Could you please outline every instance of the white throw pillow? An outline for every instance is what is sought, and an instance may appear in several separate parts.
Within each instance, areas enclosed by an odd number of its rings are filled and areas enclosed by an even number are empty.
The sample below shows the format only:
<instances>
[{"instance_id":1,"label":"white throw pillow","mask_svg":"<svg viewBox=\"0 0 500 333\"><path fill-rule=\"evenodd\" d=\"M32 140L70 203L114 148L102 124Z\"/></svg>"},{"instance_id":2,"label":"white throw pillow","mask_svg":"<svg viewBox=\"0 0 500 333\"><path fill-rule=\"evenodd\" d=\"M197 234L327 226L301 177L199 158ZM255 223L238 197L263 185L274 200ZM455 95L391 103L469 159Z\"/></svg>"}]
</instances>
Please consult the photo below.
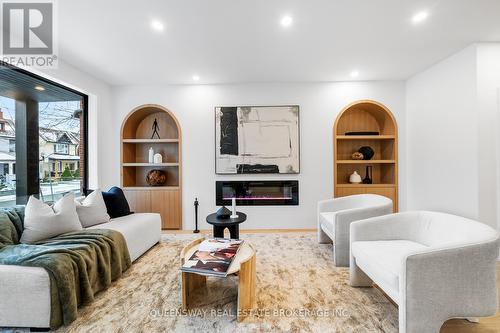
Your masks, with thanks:
<instances>
[{"instance_id":1,"label":"white throw pillow","mask_svg":"<svg viewBox=\"0 0 500 333\"><path fill-rule=\"evenodd\" d=\"M85 228L95 225L105 223L110 221L110 216L108 215L106 206L100 189L96 189L89 195L81 201L76 200L76 210L82 226Z\"/></svg>"},{"instance_id":2,"label":"white throw pillow","mask_svg":"<svg viewBox=\"0 0 500 333\"><path fill-rule=\"evenodd\" d=\"M40 240L44 240L64 233L82 230L82 227L77 215L73 192L70 192L57 201L52 207L33 196L30 197L25 209L24 229L21 237L20 242L25 243L33 243Z\"/></svg>"}]
</instances>

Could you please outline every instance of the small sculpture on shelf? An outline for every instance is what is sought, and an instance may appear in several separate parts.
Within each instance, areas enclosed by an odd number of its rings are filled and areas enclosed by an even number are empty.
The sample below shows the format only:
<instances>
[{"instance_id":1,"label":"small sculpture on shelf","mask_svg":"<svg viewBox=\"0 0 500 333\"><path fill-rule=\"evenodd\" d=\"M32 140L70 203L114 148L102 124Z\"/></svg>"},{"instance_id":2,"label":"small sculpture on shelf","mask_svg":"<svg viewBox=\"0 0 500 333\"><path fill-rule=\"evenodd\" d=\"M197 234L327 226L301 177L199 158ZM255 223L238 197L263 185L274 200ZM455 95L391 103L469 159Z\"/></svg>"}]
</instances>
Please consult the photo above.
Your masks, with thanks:
<instances>
[{"instance_id":1,"label":"small sculpture on shelf","mask_svg":"<svg viewBox=\"0 0 500 333\"><path fill-rule=\"evenodd\" d=\"M351 156L352 159L355 160L363 160L364 157L362 153L358 152L354 152Z\"/></svg>"},{"instance_id":2,"label":"small sculpture on shelf","mask_svg":"<svg viewBox=\"0 0 500 333\"><path fill-rule=\"evenodd\" d=\"M371 160L373 157L375 153L373 149L369 146L363 146L359 148L358 151L360 153L363 155L363 160Z\"/></svg>"},{"instance_id":3,"label":"small sculpture on shelf","mask_svg":"<svg viewBox=\"0 0 500 333\"><path fill-rule=\"evenodd\" d=\"M355 184L360 184L362 181L361 176L357 173L359 172L355 171L350 175L349 180L349 182Z\"/></svg>"},{"instance_id":4,"label":"small sculpture on shelf","mask_svg":"<svg viewBox=\"0 0 500 333\"><path fill-rule=\"evenodd\" d=\"M153 160L154 164L161 164L163 159L161 154L160 153L156 153L155 155L154 153L154 157Z\"/></svg>"},{"instance_id":5,"label":"small sculpture on shelf","mask_svg":"<svg viewBox=\"0 0 500 333\"><path fill-rule=\"evenodd\" d=\"M165 172L161 170L154 169L154 170L149 171L146 177L146 181L148 185L153 186L161 186L165 184L167 179L167 176Z\"/></svg>"},{"instance_id":6,"label":"small sculpture on shelf","mask_svg":"<svg viewBox=\"0 0 500 333\"><path fill-rule=\"evenodd\" d=\"M151 139L154 139L155 134L159 140L160 138L160 136L158 131L159 129L159 127L157 119L155 117L155 119L152 126L153 133L152 134Z\"/></svg>"},{"instance_id":7,"label":"small sculpture on shelf","mask_svg":"<svg viewBox=\"0 0 500 333\"><path fill-rule=\"evenodd\" d=\"M364 183L362 184L371 184L373 183L372 174L372 166L366 166L365 177L362 182Z\"/></svg>"}]
</instances>

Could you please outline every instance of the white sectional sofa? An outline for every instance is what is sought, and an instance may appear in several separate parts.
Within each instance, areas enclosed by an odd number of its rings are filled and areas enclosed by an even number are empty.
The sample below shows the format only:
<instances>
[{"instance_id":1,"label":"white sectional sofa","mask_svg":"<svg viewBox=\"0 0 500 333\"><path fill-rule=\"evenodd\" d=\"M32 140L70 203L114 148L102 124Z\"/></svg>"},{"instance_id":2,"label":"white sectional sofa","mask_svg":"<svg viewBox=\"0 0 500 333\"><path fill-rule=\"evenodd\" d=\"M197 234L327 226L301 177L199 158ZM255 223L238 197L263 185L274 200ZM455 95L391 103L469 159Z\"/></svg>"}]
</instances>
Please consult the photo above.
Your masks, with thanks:
<instances>
[{"instance_id":1,"label":"white sectional sofa","mask_svg":"<svg viewBox=\"0 0 500 333\"><path fill-rule=\"evenodd\" d=\"M0 327L21 327L48 328L50 324L50 280L48 274L43 268L6 265L0 265ZM113 219L109 222L93 226L88 229L111 229L122 233L126 241L132 262L137 259L150 248L160 241L161 233L161 215L152 213L137 213Z\"/></svg>"},{"instance_id":2,"label":"white sectional sofa","mask_svg":"<svg viewBox=\"0 0 500 333\"><path fill-rule=\"evenodd\" d=\"M375 283L399 305L399 332L404 333L437 333L447 319L489 316L495 314L498 306L497 285L497 268L499 252L499 235L497 231L482 223L461 217L442 213L422 211L394 214L353 222L350 228L350 282L352 286L371 286Z\"/></svg>"}]
</instances>

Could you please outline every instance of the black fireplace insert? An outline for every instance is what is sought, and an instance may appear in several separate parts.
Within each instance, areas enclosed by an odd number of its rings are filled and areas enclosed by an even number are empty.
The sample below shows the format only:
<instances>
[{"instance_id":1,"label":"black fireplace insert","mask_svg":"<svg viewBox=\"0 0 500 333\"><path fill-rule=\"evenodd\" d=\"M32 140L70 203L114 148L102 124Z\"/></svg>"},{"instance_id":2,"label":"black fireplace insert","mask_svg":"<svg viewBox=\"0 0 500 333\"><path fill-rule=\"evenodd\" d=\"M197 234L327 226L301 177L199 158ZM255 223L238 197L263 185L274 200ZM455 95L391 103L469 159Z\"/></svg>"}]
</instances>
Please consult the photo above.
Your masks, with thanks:
<instances>
[{"instance_id":1,"label":"black fireplace insert","mask_svg":"<svg viewBox=\"0 0 500 333\"><path fill-rule=\"evenodd\" d=\"M298 180L273 181L216 181L216 206L231 206L232 198L236 198L236 204L240 206L271 205L299 205L299 199Z\"/></svg>"}]
</instances>

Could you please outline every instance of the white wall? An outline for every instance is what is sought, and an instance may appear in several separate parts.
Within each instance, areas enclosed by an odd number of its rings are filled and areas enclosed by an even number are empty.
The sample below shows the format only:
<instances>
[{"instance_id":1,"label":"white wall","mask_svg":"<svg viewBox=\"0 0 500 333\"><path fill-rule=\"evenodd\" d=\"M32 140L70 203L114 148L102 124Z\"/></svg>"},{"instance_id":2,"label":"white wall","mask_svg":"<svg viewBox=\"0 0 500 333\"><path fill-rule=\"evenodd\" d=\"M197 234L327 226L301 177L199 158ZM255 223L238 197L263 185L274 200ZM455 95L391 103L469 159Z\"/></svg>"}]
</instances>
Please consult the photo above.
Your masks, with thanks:
<instances>
[{"instance_id":1,"label":"white wall","mask_svg":"<svg viewBox=\"0 0 500 333\"><path fill-rule=\"evenodd\" d=\"M407 84L408 188L408 209L424 209L444 211L476 219L495 227L500 227L498 207L500 168L499 162L500 152L498 131L499 125L497 89L500 85L500 43L473 45L408 80Z\"/></svg>"},{"instance_id":2,"label":"white wall","mask_svg":"<svg viewBox=\"0 0 500 333\"><path fill-rule=\"evenodd\" d=\"M476 106L476 73L476 47L472 46L418 74L407 81L406 95L407 117L407 154L408 160L407 205L410 210L422 209L435 210L453 213L476 219L479 215L478 198L478 120Z\"/></svg>"},{"instance_id":3,"label":"white wall","mask_svg":"<svg viewBox=\"0 0 500 333\"><path fill-rule=\"evenodd\" d=\"M479 137L479 219L487 222L492 225L496 225L500 226L500 222L497 207L499 194L498 181L500 174L500 165L498 162L498 123L499 119L498 110L497 90L500 85L500 44L497 43L477 44L477 91L478 95Z\"/></svg>"},{"instance_id":4,"label":"white wall","mask_svg":"<svg viewBox=\"0 0 500 333\"><path fill-rule=\"evenodd\" d=\"M217 85L183 86L134 86L110 88L107 84L60 60L58 69L38 73L89 95L89 140L90 186L106 188L119 183L119 131L123 118L133 108L144 103L157 103L171 109L182 124L184 165L183 208L184 229L191 229L193 225L192 200L197 196L200 200L200 220L204 229L208 227L203 221L205 215L215 210L214 199L214 181L220 179L300 179L300 207L246 207L240 208L250 214L244 228L284 228L315 227L316 201L332 196L333 178L332 125L337 114L346 104L359 99L374 99L386 104L395 114L399 126L400 186L400 210L413 209L427 209L444 211L478 219L500 229L500 60L500 47L498 43L473 45L403 82L373 82ZM259 105L264 104L299 104L301 109L301 174L297 176L233 176L215 176L214 171L214 107L218 105Z\"/></svg>"},{"instance_id":5,"label":"white wall","mask_svg":"<svg viewBox=\"0 0 500 333\"><path fill-rule=\"evenodd\" d=\"M68 64L59 59L59 65L57 69L38 71L34 71L35 73L89 95L89 105L88 109L89 115L89 150L88 154L89 162L89 188L94 188L99 187L101 171L107 167L101 163L107 154L106 148L98 144L106 139L106 124L110 123L112 114L110 110L111 101L110 100L111 93L110 86L88 74Z\"/></svg>"},{"instance_id":6,"label":"white wall","mask_svg":"<svg viewBox=\"0 0 500 333\"><path fill-rule=\"evenodd\" d=\"M132 86L111 88L105 83L61 61L58 70L45 71L43 75L79 90L89 95L90 138L89 142L90 186L106 188L119 184L119 131L123 118L133 108L144 103L158 103L170 109L179 118L183 133L183 220L185 229L193 228L193 213L192 202L195 196L200 199L200 220L202 228L209 228L204 222L205 215L214 211L215 179L300 179L300 207L241 207L250 214L244 228L286 228L315 227L316 201L332 196L333 171L332 126L336 115L346 104L359 99L374 99L386 104L393 112L398 120L400 139L400 210L413 209L439 210L479 219L500 229L500 83L500 45L492 43L473 45L411 78L406 82L380 82L264 84L169 86ZM301 174L297 176L215 176L214 171L214 107L220 105L257 105L299 104L301 114Z\"/></svg>"},{"instance_id":7,"label":"white wall","mask_svg":"<svg viewBox=\"0 0 500 333\"><path fill-rule=\"evenodd\" d=\"M197 196L200 202L200 215L201 228L209 228L204 219L206 215L215 211L215 180L229 179L298 179L300 191L300 206L241 207L242 211L248 213L248 220L241 228L316 228L316 205L318 200L332 197L333 189L333 173L332 128L337 113L350 102L361 99L374 99L386 105L395 115L399 125L400 147L405 147L405 87L403 82L360 82L356 83L265 84L181 86L138 86L116 87L112 89L113 108L112 121L106 123L104 132L100 136L100 144L105 152L100 169L102 187L106 188L120 183L119 170L119 143L121 123L128 112L139 105L149 103L161 104L173 112L177 117L182 127L183 138L183 229L192 229L194 225L193 199ZM214 107L222 105L282 105L285 104L296 104L300 106L301 160L301 175L263 176L216 176L214 169ZM406 159L404 149L400 149L400 200L401 210L405 207L406 174L405 163Z\"/></svg>"}]
</instances>

